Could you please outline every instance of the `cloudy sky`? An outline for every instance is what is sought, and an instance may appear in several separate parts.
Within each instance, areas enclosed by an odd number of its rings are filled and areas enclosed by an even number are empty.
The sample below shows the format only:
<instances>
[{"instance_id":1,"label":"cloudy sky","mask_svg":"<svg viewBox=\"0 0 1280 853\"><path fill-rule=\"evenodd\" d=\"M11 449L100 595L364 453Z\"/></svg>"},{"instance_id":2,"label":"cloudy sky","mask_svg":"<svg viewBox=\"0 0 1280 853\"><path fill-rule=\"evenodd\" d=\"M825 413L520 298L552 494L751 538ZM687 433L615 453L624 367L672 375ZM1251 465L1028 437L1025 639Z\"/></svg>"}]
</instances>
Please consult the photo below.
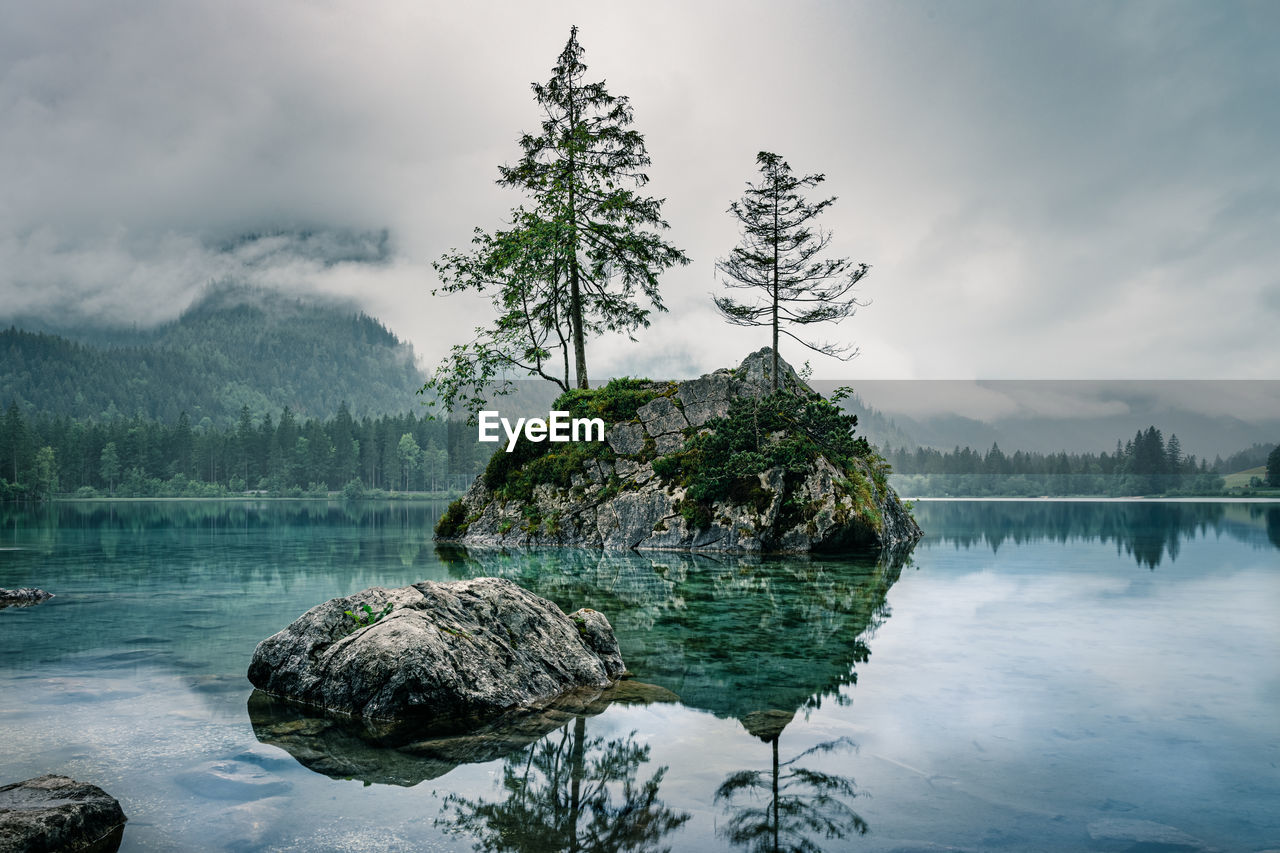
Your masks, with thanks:
<instances>
[{"instance_id":1,"label":"cloudy sky","mask_svg":"<svg viewBox=\"0 0 1280 853\"><path fill-rule=\"evenodd\" d=\"M486 316L477 303L433 297L432 259L468 241L472 227L495 228L522 197L494 185L498 165L518 158L517 137L539 121L528 84L546 79L572 24L578 24L590 75L630 98L652 159L650 193L665 198L671 238L694 262L664 277L665 313L637 338L591 342L592 375L693 374L732 362L768 342L765 330L731 329L713 314L714 265L738 240L726 207L753 177L758 150L780 152L798 172L824 172L837 202L825 217L836 252L873 265L861 294L873 303L825 337L856 342L863 354L849 365L814 357L815 376L839 378L1272 378L1280 375L1280 50L1280 4L1152 2L567 3L191 2L0 2L0 314L145 324L172 318L212 279L237 278L291 290L352 296L433 362ZM782 353L799 364L806 355L794 345Z\"/></svg>"}]
</instances>

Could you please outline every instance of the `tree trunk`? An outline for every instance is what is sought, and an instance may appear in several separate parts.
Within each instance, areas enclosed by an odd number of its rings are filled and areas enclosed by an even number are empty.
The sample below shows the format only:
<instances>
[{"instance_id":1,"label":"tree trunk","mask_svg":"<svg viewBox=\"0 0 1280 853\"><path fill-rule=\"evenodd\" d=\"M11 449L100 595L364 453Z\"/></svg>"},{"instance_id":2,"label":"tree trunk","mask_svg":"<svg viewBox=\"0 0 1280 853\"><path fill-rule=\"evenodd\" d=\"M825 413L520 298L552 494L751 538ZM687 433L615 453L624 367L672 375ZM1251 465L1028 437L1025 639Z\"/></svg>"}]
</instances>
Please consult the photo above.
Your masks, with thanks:
<instances>
[{"instance_id":1,"label":"tree trunk","mask_svg":"<svg viewBox=\"0 0 1280 853\"><path fill-rule=\"evenodd\" d=\"M583 327L582 309L580 293L579 270L575 251L570 263L570 310L577 383L577 387L583 389L589 388L589 383L585 355L585 345Z\"/></svg>"},{"instance_id":2,"label":"tree trunk","mask_svg":"<svg viewBox=\"0 0 1280 853\"><path fill-rule=\"evenodd\" d=\"M775 737L772 742L772 770L773 792L773 851L779 851L779 748L779 737Z\"/></svg>"},{"instance_id":3,"label":"tree trunk","mask_svg":"<svg viewBox=\"0 0 1280 853\"><path fill-rule=\"evenodd\" d=\"M571 752L571 806L569 823L570 843L569 852L574 853L579 850L578 829L582 806L581 799L581 783L585 770L585 718L580 716L575 719L574 737Z\"/></svg>"},{"instance_id":4,"label":"tree trunk","mask_svg":"<svg viewBox=\"0 0 1280 853\"><path fill-rule=\"evenodd\" d=\"M576 165L571 141L568 156L568 204L570 295L570 320L572 329L577 383L578 388L585 389L589 387L586 364L580 280L580 270L577 249L575 184L576 178ZM577 119L574 109L573 79L571 73L568 78L569 92L569 132L571 140L576 133Z\"/></svg>"},{"instance_id":5,"label":"tree trunk","mask_svg":"<svg viewBox=\"0 0 1280 853\"><path fill-rule=\"evenodd\" d=\"M779 370L779 318L778 314L779 292L779 199L776 175L774 181L774 207L773 211L774 223L772 238L773 248L773 271L772 328L773 335L772 346L772 391L777 392L779 388L778 374Z\"/></svg>"}]
</instances>

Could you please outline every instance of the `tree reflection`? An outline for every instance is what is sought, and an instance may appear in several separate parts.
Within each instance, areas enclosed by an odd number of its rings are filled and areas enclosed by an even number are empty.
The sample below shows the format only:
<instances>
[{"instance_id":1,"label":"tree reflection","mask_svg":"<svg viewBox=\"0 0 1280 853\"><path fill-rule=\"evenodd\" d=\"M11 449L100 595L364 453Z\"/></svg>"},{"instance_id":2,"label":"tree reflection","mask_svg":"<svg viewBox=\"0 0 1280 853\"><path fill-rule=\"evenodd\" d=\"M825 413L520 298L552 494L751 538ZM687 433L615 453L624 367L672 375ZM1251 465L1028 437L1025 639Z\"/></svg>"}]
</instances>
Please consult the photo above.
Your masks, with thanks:
<instances>
[{"instance_id":1,"label":"tree reflection","mask_svg":"<svg viewBox=\"0 0 1280 853\"><path fill-rule=\"evenodd\" d=\"M1274 526L1257 506L1207 501L1193 502L1127 501L1026 501L921 502L915 509L916 517L928 534L921 546L950 545L962 548L987 546L995 553L1006 541L1018 544L1044 541L1066 543L1099 541L1114 544L1117 551L1131 556L1137 564L1153 571L1167 559L1171 563L1178 559L1184 541L1223 535L1265 548L1265 539L1280 548L1280 534L1273 534Z\"/></svg>"},{"instance_id":2,"label":"tree reflection","mask_svg":"<svg viewBox=\"0 0 1280 853\"><path fill-rule=\"evenodd\" d=\"M579 716L558 731L505 760L501 784L505 797L494 802L449 795L440 824L476 837L474 848L479 851L547 851L579 853L671 850L660 845L664 837L684 824L691 815L669 809L658 796L666 767L658 767L645 783L636 783L640 766L649 760L650 747L637 745L633 735L609 740L587 737L586 718Z\"/></svg>"},{"instance_id":3,"label":"tree reflection","mask_svg":"<svg viewBox=\"0 0 1280 853\"><path fill-rule=\"evenodd\" d=\"M792 710L817 708L826 700L844 701L840 689L857 682L855 666L869 659L867 634L890 615L884 598L906 563L906 554L886 554L854 557L765 559L732 555L709 556L684 553L622 554L570 550L522 552L448 551L438 552L455 577L503 576L553 601L567 611L588 605L607 613L631 670L676 694L685 705L740 719L751 712L772 708Z\"/></svg>"},{"instance_id":4,"label":"tree reflection","mask_svg":"<svg viewBox=\"0 0 1280 853\"><path fill-rule=\"evenodd\" d=\"M840 840L852 833L862 836L868 832L868 823L846 802L860 795L852 778L799 766L801 759L857 748L847 736L818 744L784 761L780 759L780 739L782 732L794 716L792 712L772 710L748 714L742 723L748 732L771 746L771 766L769 770L743 770L730 774L716 791L715 802L723 804L730 818L717 832L732 844L760 853L818 853L822 849L815 839Z\"/></svg>"}]
</instances>

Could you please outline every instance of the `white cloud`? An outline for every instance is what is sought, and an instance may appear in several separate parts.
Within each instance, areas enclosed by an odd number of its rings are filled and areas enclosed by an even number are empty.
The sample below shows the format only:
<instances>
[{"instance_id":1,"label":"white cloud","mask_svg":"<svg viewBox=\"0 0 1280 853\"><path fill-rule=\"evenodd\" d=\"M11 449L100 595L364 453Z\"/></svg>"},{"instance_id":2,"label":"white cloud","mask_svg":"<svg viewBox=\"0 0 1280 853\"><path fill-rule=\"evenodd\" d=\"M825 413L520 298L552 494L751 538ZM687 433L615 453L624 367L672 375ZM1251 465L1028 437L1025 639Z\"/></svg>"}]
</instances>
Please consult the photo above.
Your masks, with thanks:
<instances>
[{"instance_id":1,"label":"white cloud","mask_svg":"<svg viewBox=\"0 0 1280 853\"><path fill-rule=\"evenodd\" d=\"M433 361L484 314L456 299L433 301L431 259L469 239L472 226L495 227L519 197L494 185L498 165L517 157L516 137L538 121L527 84L546 77L571 23L579 24L590 73L631 98L653 159L651 192L666 198L671 237L695 262L664 277L669 307L634 344L621 339L592 343L593 375L697 371L735 362L769 338L724 326L710 308L714 264L737 240L725 208L753 175L757 150L778 150L801 172L826 172L824 190L841 198L826 217L837 252L874 265L862 292L873 304L827 337L856 341L864 354L850 365L813 358L818 376L903 378L1264 377L1280 375L1280 352L1270 342L1279 311L1280 111L1270 93L1280 62L1269 43L1280 9L1133 3L1122 7L920 3L888 5L674 4L628 7L600 4L193 3L7 3L0 49L0 314L57 313L149 322L177 313L208 279L228 275L354 296ZM264 259L217 252L220 241L245 232L379 233L384 228L396 257L390 263L326 265L285 241ZM801 363L807 354L793 346L784 356Z\"/></svg>"}]
</instances>

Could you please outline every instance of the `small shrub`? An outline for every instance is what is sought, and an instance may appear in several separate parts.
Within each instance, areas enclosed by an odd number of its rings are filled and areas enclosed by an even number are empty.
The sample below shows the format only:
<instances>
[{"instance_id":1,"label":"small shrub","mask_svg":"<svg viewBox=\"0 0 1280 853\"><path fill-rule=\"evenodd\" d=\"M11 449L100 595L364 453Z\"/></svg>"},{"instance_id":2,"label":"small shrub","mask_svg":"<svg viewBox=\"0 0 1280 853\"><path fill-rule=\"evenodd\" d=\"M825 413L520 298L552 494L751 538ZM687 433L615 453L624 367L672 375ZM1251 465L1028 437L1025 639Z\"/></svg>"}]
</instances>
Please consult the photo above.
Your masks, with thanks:
<instances>
[{"instance_id":1,"label":"small shrub","mask_svg":"<svg viewBox=\"0 0 1280 853\"><path fill-rule=\"evenodd\" d=\"M393 602L388 602L382 610L375 614L371 606L367 604L361 605L354 612L350 610L344 611L344 614L352 619L355 625L348 630L349 634L361 628L375 624L393 610Z\"/></svg>"},{"instance_id":2,"label":"small shrub","mask_svg":"<svg viewBox=\"0 0 1280 853\"><path fill-rule=\"evenodd\" d=\"M460 498L452 502L436 523L435 528L435 533L437 537L445 539L455 538L465 533L467 527L466 518L466 506Z\"/></svg>"}]
</instances>

